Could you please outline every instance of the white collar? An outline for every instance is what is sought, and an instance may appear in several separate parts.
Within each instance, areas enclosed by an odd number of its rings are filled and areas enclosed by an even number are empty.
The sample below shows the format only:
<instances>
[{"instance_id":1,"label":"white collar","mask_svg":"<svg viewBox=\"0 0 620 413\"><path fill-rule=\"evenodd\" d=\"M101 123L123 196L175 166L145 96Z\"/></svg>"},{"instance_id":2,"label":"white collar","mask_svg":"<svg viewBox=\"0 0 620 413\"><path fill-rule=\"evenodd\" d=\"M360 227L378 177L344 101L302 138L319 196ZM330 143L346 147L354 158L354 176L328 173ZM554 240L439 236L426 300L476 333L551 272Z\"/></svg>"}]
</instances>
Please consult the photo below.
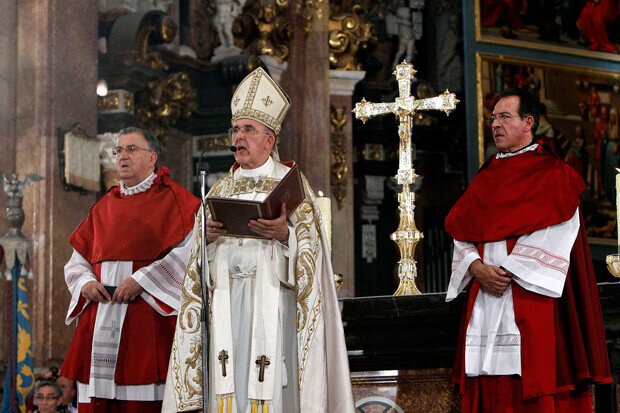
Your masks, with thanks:
<instances>
[{"instance_id":1,"label":"white collar","mask_svg":"<svg viewBox=\"0 0 620 413\"><path fill-rule=\"evenodd\" d=\"M123 181L120 181L120 190L121 194L126 195L132 195L143 192L149 189L152 185L157 175L153 172L144 180L140 183L136 185L131 187L127 187Z\"/></svg>"},{"instance_id":2,"label":"white collar","mask_svg":"<svg viewBox=\"0 0 620 413\"><path fill-rule=\"evenodd\" d=\"M264 176L268 175L271 171L273 167L274 163L273 158L272 160L271 155L267 160L262 166L252 169L245 169L241 167L237 169L240 177L257 177Z\"/></svg>"},{"instance_id":3,"label":"white collar","mask_svg":"<svg viewBox=\"0 0 620 413\"><path fill-rule=\"evenodd\" d=\"M533 151L537 149L539 145L540 144L537 143L530 145L516 152L510 153L499 153L496 155L496 159L507 158L519 155L526 152Z\"/></svg>"}]
</instances>

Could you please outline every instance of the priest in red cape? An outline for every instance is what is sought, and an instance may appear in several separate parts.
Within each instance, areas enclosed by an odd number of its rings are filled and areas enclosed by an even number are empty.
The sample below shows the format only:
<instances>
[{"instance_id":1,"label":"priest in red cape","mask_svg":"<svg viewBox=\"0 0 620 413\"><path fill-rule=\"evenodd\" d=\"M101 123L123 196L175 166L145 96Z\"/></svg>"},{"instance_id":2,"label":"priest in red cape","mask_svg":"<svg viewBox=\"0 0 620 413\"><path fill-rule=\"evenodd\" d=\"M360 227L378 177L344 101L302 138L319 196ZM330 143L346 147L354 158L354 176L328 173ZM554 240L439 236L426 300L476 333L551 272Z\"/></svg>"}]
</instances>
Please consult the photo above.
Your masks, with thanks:
<instances>
[{"instance_id":1,"label":"priest in red cape","mask_svg":"<svg viewBox=\"0 0 620 413\"><path fill-rule=\"evenodd\" d=\"M462 411L587 411L592 412L589 384L612 382L603 327L600 302L587 239L580 211L580 198L585 186L580 176L542 143L532 142L538 122L538 108L533 96L519 90L505 91L495 107L490 122L499 152L485 163L446 218L446 230L455 240L451 279L446 298L449 302L469 286L468 298L462 320L452 380L459 384L462 397Z\"/></svg>"},{"instance_id":2,"label":"priest in red cape","mask_svg":"<svg viewBox=\"0 0 620 413\"><path fill-rule=\"evenodd\" d=\"M77 327L60 375L78 382L79 412L160 412L182 283L190 252L189 242L195 217L200 201L180 185L170 179L166 168L155 169L159 148L158 140L147 132L137 128L128 128L120 131L115 152L120 185L112 188L95 204L86 218L69 238L74 253L65 267L65 278L71 297L66 324L78 319ZM117 286L114 291L104 286Z\"/></svg>"}]
</instances>

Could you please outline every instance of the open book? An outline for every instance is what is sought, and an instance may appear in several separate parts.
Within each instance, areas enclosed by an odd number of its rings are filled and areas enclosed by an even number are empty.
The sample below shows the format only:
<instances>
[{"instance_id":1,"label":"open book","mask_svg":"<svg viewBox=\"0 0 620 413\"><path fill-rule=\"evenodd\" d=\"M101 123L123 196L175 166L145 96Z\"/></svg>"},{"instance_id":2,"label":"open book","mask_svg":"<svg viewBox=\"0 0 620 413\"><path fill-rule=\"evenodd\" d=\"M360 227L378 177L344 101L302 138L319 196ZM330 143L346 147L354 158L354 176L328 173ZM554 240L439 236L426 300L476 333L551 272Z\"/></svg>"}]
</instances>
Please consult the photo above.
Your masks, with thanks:
<instances>
[{"instance_id":1,"label":"open book","mask_svg":"<svg viewBox=\"0 0 620 413\"><path fill-rule=\"evenodd\" d=\"M222 223L227 232L226 236L263 238L261 236L251 231L248 225L249 221L261 218L271 220L280 217L282 203L286 204L287 219L293 213L305 198L305 195L298 166L295 164L263 201L246 200L220 197L208 197L206 201L213 220Z\"/></svg>"}]
</instances>

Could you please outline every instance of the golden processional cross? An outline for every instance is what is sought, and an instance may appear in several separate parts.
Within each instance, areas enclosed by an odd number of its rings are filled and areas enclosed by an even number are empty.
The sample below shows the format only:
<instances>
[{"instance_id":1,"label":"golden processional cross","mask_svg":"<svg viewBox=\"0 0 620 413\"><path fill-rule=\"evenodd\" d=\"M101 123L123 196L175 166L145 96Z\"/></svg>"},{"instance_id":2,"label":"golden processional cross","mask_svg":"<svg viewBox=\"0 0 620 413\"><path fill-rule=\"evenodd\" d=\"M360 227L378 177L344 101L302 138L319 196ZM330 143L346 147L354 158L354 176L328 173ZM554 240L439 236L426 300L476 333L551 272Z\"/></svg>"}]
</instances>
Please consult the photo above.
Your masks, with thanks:
<instances>
[{"instance_id":1,"label":"golden processional cross","mask_svg":"<svg viewBox=\"0 0 620 413\"><path fill-rule=\"evenodd\" d=\"M398 195L400 215L400 221L397 230L391 235L391 239L398 245L401 256L399 263L399 286L394 295L400 295L421 294L415 283L417 272L414 254L417 243L422 239L423 235L416 227L414 219L414 204L415 194L410 191L409 185L413 184L417 176L412 166L411 135L412 116L419 110L441 110L448 114L455 108L458 101L455 95L447 90L439 96L425 99L416 99L410 93L412 81L416 72L411 64L404 62L396 66L395 74L398 82L399 96L391 103L374 103L368 102L364 99L357 103L353 111L357 118L365 122L372 117L391 113L399 117L399 168L396 176L398 183L403 186L402 192Z\"/></svg>"}]
</instances>

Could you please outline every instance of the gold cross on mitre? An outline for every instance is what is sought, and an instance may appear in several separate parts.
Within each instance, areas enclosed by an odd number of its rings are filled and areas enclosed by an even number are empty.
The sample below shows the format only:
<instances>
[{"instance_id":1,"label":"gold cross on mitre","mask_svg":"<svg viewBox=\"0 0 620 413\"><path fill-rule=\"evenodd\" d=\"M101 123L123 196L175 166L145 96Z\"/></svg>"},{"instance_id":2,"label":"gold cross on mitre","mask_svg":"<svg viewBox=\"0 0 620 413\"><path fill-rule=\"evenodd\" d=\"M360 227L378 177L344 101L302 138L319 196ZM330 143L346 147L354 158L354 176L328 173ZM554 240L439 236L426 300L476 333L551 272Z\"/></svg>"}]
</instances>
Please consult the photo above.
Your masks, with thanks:
<instances>
[{"instance_id":1,"label":"gold cross on mitre","mask_svg":"<svg viewBox=\"0 0 620 413\"><path fill-rule=\"evenodd\" d=\"M400 222L396 232L391 235L391 239L398 244L401 255L399 263L399 273L400 283L395 295L421 294L415 283L415 278L417 274L414 257L415 247L423 236L416 226L414 220L414 193L410 192L409 185L414 183L417 176L412 166L411 133L412 117L417 111L440 110L448 114L455 109L458 102L455 95L447 90L438 96L432 98L418 99L411 95L411 83L416 72L411 64L404 61L396 67L395 75L398 83L399 95L392 103L374 103L368 102L364 99L356 104L353 111L357 118L365 122L372 117L391 113L399 117L399 167L396 177L398 183L404 187L399 197Z\"/></svg>"}]
</instances>

